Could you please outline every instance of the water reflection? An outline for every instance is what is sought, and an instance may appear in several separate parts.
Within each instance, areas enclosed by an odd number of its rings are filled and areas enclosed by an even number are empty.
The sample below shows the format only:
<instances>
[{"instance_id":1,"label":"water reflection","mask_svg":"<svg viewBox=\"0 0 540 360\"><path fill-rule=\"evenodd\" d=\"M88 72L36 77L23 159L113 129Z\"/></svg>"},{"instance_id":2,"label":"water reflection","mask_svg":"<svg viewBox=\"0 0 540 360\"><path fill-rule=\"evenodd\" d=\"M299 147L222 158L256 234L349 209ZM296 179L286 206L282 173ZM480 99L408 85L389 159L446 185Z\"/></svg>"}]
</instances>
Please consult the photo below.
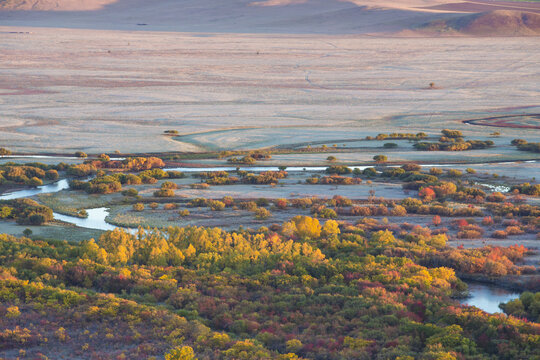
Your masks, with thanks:
<instances>
[{"instance_id":1,"label":"water reflection","mask_svg":"<svg viewBox=\"0 0 540 360\"><path fill-rule=\"evenodd\" d=\"M72 216L57 213L53 213L54 219L75 225L79 227L107 231L111 231L116 228L120 228L132 234L136 234L140 230L133 228L127 228L113 225L106 222L106 218L109 214L109 208L101 207L102 208L86 209L88 216L85 218L80 218Z\"/></svg>"},{"instance_id":2,"label":"water reflection","mask_svg":"<svg viewBox=\"0 0 540 360\"><path fill-rule=\"evenodd\" d=\"M280 167L276 166L221 166L214 166L210 167L186 167L166 168L162 170L168 171L197 172L226 171L232 171L239 170L251 172L278 171ZM289 172L314 171L325 171L329 166L307 166L303 167L293 166L288 166L285 170ZM422 168L441 167L463 167L466 165L458 164L419 164ZM361 166L345 166L353 170L356 168L363 170L367 168L374 167L374 165L365 165ZM470 164L466 164L467 167L471 167L477 165L486 165L486 163L472 163ZM501 162L497 163L492 163L492 165L505 164L510 164L513 162ZM399 167L402 165L388 165L384 167L394 168ZM537 163L535 159L530 161L525 161L528 163Z\"/></svg>"},{"instance_id":3,"label":"water reflection","mask_svg":"<svg viewBox=\"0 0 540 360\"><path fill-rule=\"evenodd\" d=\"M7 193L0 195L0 200L9 200L22 198L29 197L39 194L48 193L54 193L69 188L69 183L67 179L63 179L54 183L37 187L36 188L20 190Z\"/></svg>"},{"instance_id":4,"label":"water reflection","mask_svg":"<svg viewBox=\"0 0 540 360\"><path fill-rule=\"evenodd\" d=\"M488 285L477 283L468 283L469 289L470 297L459 301L463 304L475 306L489 313L503 312L499 307L499 303L505 303L511 300L518 298L520 294L518 293L490 285Z\"/></svg>"},{"instance_id":5,"label":"water reflection","mask_svg":"<svg viewBox=\"0 0 540 360\"><path fill-rule=\"evenodd\" d=\"M54 219L73 224L79 227L93 229L108 231L109 230L113 230L117 227L108 223L104 220L109 214L109 209L104 207L101 208L87 209L88 217L86 218L81 218L55 213L53 213Z\"/></svg>"}]
</instances>

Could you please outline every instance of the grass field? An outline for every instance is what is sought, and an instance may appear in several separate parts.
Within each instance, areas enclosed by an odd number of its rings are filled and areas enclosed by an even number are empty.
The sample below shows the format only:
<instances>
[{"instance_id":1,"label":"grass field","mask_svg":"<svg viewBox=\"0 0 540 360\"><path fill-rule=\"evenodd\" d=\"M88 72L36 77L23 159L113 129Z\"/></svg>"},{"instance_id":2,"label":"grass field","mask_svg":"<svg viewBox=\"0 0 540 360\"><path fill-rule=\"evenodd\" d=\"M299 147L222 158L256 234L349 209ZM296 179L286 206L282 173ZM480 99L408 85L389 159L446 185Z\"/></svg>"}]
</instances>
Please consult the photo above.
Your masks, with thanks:
<instances>
[{"instance_id":1,"label":"grass field","mask_svg":"<svg viewBox=\"0 0 540 360\"><path fill-rule=\"evenodd\" d=\"M362 36L201 34L80 30L26 29L3 27L0 42L4 72L0 73L1 112L0 143L14 151L32 153L73 153L78 150L93 153L120 151L124 153L157 152L192 152L219 149L248 149L311 142L332 142L385 132L425 132L434 135L444 128L460 129L470 138L477 138L498 129L505 143L518 136L536 142L540 138L536 129L489 128L464 124L462 121L490 116L526 115L540 113L537 98L540 81L536 60L540 55L536 38L443 38L439 39L419 38L406 39ZM169 129L180 131L177 140L162 134Z\"/></svg>"}]
</instances>

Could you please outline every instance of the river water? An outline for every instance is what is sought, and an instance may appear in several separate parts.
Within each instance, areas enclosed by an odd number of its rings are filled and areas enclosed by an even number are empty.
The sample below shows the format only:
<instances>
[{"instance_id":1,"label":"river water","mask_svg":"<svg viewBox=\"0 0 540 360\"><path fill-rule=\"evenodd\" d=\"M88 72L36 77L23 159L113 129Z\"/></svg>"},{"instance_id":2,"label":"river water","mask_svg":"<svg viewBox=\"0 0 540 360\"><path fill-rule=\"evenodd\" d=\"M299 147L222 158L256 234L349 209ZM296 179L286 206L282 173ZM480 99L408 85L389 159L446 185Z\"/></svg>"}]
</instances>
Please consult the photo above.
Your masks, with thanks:
<instances>
[{"instance_id":1,"label":"river water","mask_svg":"<svg viewBox=\"0 0 540 360\"><path fill-rule=\"evenodd\" d=\"M63 179L54 183L37 187L36 188L19 190L7 193L0 195L0 200L9 200L22 198L29 197L39 194L50 193L54 193L69 188L69 183L67 179Z\"/></svg>"},{"instance_id":2,"label":"river water","mask_svg":"<svg viewBox=\"0 0 540 360\"><path fill-rule=\"evenodd\" d=\"M85 218L80 218L72 216L57 213L53 213L54 219L68 223L74 224L79 227L93 229L108 231L113 230L117 227L104 221L109 214L109 209L104 207L100 207L102 208L86 209L88 216Z\"/></svg>"},{"instance_id":3,"label":"river water","mask_svg":"<svg viewBox=\"0 0 540 360\"><path fill-rule=\"evenodd\" d=\"M490 285L475 283L468 283L470 296L460 301L463 304L475 306L489 313L501 312L499 304L519 297L519 293L510 291ZM88 216L87 218L81 218L55 213L54 214L54 219L85 228L109 231L117 227L104 221L109 214L109 209L105 207L100 208L86 209ZM69 183L67 179L63 179L54 183L31 189L25 189L11 192L0 195L0 200L8 200L29 197L39 194L58 192L69 188ZM237 167L217 167L197 168L181 167L179 168L168 168L163 170L189 172L214 171L235 171ZM256 172L267 171L279 171L278 167L238 167L241 170ZM286 171L324 171L328 167L287 167ZM134 234L138 229L124 229ZM371 166L357 166L362 170ZM428 167L437 166L447 166L445 165L423 165ZM356 167L349 167L352 169Z\"/></svg>"},{"instance_id":4,"label":"river water","mask_svg":"<svg viewBox=\"0 0 540 360\"><path fill-rule=\"evenodd\" d=\"M239 170L251 172L274 171L279 171L279 167L275 166L214 166L212 167L183 167L169 168L163 169L167 171L195 172L227 171L232 171ZM290 167L286 167L286 171L290 172L313 171L325 171L329 166L308 166L304 167L292 166ZM485 163L480 163L474 164L420 164L420 166L424 168L439 167L451 167L464 166L471 167L475 165L485 165ZM363 170L374 166L372 165L362 166L345 166L353 170L356 168ZM493 163L493 165L502 164L513 164L517 162L502 162L498 163ZM536 163L536 160L531 160L523 162L527 163ZM399 167L402 165L389 165L388 167Z\"/></svg>"},{"instance_id":5,"label":"river water","mask_svg":"<svg viewBox=\"0 0 540 360\"><path fill-rule=\"evenodd\" d=\"M460 303L467 305L475 306L489 313L503 312L499 307L499 303L504 303L519 297L519 293L511 291L491 285L481 284L482 283L467 282L469 289L470 297L467 298L460 301Z\"/></svg>"}]
</instances>

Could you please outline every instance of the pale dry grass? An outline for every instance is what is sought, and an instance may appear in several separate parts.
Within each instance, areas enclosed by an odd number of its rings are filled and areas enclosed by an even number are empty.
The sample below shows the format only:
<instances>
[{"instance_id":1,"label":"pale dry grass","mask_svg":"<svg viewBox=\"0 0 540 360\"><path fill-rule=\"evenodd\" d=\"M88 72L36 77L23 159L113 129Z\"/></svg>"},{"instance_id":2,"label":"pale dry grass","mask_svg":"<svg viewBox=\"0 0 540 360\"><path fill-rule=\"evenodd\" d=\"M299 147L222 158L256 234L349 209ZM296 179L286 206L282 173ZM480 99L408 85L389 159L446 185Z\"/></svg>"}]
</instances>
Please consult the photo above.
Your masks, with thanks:
<instances>
[{"instance_id":1,"label":"pale dry grass","mask_svg":"<svg viewBox=\"0 0 540 360\"><path fill-rule=\"evenodd\" d=\"M404 39L354 36L288 35L192 34L146 32L125 32L1 27L0 84L1 102L0 144L16 151L35 152L73 152L80 149L88 153L120 151L133 152L201 151L210 146L233 148L262 147L292 143L362 137L380 132L439 132L443 127L460 129L473 139L495 129L462 124L462 120L497 115L539 113L537 95L540 90L540 78L537 59L540 55L537 39L485 38ZM234 131L196 141L177 141L163 135L163 130L176 129L182 134L204 133L248 127L257 129L245 133ZM532 142L539 138L537 130L501 129L505 142L520 136ZM29 35L5 33L14 30L29 31ZM429 82L435 82L436 89L428 90Z\"/></svg>"}]
</instances>

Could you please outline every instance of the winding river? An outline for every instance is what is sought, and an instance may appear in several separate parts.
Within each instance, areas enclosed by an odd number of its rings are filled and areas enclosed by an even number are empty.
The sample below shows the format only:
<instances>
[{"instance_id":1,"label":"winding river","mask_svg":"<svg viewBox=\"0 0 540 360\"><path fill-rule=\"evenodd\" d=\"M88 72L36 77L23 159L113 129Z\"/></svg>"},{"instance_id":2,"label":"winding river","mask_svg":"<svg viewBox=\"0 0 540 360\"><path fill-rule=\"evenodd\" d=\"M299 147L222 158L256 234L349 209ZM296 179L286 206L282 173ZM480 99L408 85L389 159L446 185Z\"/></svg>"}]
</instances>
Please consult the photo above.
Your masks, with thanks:
<instances>
[{"instance_id":1,"label":"winding river","mask_svg":"<svg viewBox=\"0 0 540 360\"><path fill-rule=\"evenodd\" d=\"M79 227L106 231L109 230L113 230L116 226L109 224L105 220L109 213L109 209L104 207L99 208L87 209L88 217L86 218L82 218L61 214L54 212L53 215L54 219L75 225ZM66 178L50 184L30 189L24 189L10 192L0 195L0 200L10 200L30 197L38 194L55 193L69 188L69 182Z\"/></svg>"},{"instance_id":2,"label":"winding river","mask_svg":"<svg viewBox=\"0 0 540 360\"><path fill-rule=\"evenodd\" d=\"M54 193L69 188L69 182L66 178L58 181L51 184L45 185L30 189L24 189L6 193L0 195L0 200L9 200L30 197L39 194L50 193Z\"/></svg>"},{"instance_id":3,"label":"winding river","mask_svg":"<svg viewBox=\"0 0 540 360\"><path fill-rule=\"evenodd\" d=\"M105 207L100 208L88 209L86 211L88 215L86 218L80 218L72 216L57 213L53 213L54 219L68 223L74 224L79 227L93 229L101 230L106 231L113 230L117 227L104 221L109 214L109 209Z\"/></svg>"},{"instance_id":4,"label":"winding river","mask_svg":"<svg viewBox=\"0 0 540 360\"><path fill-rule=\"evenodd\" d=\"M470 282L472 283L468 283L470 296L460 301L463 304L475 306L489 313L501 312L499 304L519 297L519 293L509 291L495 286ZM116 226L109 224L105 220L109 213L109 209L105 207L100 208L86 209L88 216L87 218L81 218L55 213L54 214L54 219L85 228L108 231L116 228ZM0 200L7 200L30 197L39 194L58 192L69 188L69 183L67 179L63 179L54 183L37 187L32 189L24 189L11 192L0 195ZM237 170L237 167L213 167L201 168L177 167L179 168L167 168L163 170L189 172L214 171L232 171ZM291 172L306 171L323 171L328 167L287 167L287 171ZM241 170L257 172L266 171L279 171L278 167L238 167ZM125 229L130 232L135 233L138 229ZM357 166L361 170L371 166ZM451 166L449 165L422 165L425 166ZM352 169L356 167L349 167Z\"/></svg>"}]
</instances>

